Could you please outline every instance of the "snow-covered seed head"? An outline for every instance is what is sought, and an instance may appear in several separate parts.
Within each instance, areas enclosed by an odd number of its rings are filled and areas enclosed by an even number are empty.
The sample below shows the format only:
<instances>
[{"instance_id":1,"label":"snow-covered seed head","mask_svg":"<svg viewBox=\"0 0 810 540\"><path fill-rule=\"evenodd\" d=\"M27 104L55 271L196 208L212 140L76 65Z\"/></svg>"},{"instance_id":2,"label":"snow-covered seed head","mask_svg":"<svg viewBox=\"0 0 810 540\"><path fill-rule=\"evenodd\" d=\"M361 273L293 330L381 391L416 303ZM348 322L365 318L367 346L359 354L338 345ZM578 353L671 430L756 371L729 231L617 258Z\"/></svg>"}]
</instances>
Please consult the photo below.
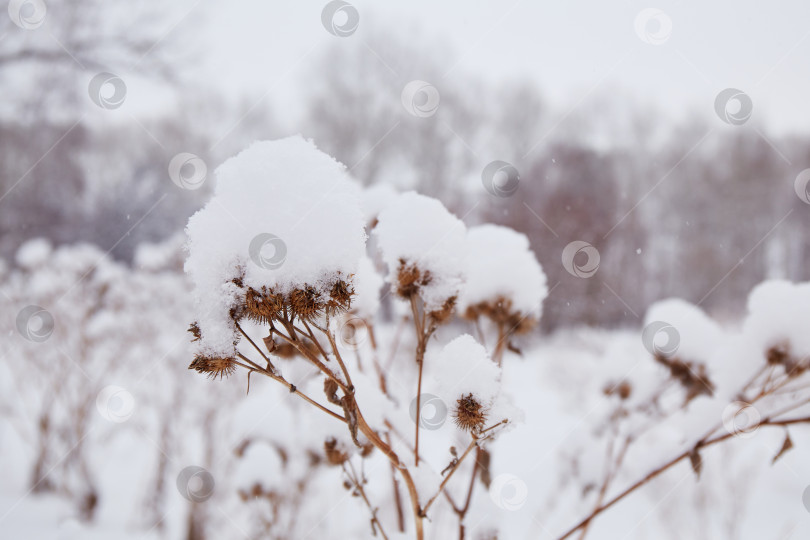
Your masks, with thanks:
<instances>
[{"instance_id":1,"label":"snow-covered seed head","mask_svg":"<svg viewBox=\"0 0 810 540\"><path fill-rule=\"evenodd\" d=\"M496 323L501 324L505 327L509 334L525 334L535 328L538 322L537 318L531 315L521 314L521 312L513 308L513 300L502 297L498 297L497 299L468 306L463 315L466 319L474 321L481 317L485 317Z\"/></svg>"},{"instance_id":2,"label":"snow-covered seed head","mask_svg":"<svg viewBox=\"0 0 810 540\"><path fill-rule=\"evenodd\" d=\"M415 263L410 263L400 258L397 276L397 284L396 291L399 296L407 299L418 294L421 287L429 284L432 278L429 271L422 272Z\"/></svg>"},{"instance_id":3,"label":"snow-covered seed head","mask_svg":"<svg viewBox=\"0 0 810 540\"><path fill-rule=\"evenodd\" d=\"M343 312L348 311L351 306L352 298L354 294L354 290L351 284L343 280L337 280L333 285L330 292L330 298L327 307L335 311Z\"/></svg>"},{"instance_id":4,"label":"snow-covered seed head","mask_svg":"<svg viewBox=\"0 0 810 540\"><path fill-rule=\"evenodd\" d=\"M227 377L235 371L236 367L235 359L231 357L221 357L197 355L189 366L189 369L193 369L199 373L203 373L207 374L209 378L216 378L218 375L220 378Z\"/></svg>"},{"instance_id":5,"label":"snow-covered seed head","mask_svg":"<svg viewBox=\"0 0 810 540\"><path fill-rule=\"evenodd\" d=\"M471 394L467 394L458 399L456 407L453 413L456 425L461 429L465 431L474 432L480 431L484 426L486 419L486 412L484 406Z\"/></svg>"},{"instance_id":6,"label":"snow-covered seed head","mask_svg":"<svg viewBox=\"0 0 810 540\"><path fill-rule=\"evenodd\" d=\"M291 312L302 319L310 320L318 316L324 307L324 304L320 302L319 294L314 288L307 286L308 287L294 289L290 294L288 301Z\"/></svg>"},{"instance_id":7,"label":"snow-covered seed head","mask_svg":"<svg viewBox=\"0 0 810 540\"><path fill-rule=\"evenodd\" d=\"M263 325L283 319L312 319L348 308L353 274L357 273L357 263L365 254L365 221L360 205L360 188L349 177L344 166L299 136L279 140L257 142L217 168L217 185L212 200L191 218L187 226L188 252L185 268L194 287L194 305L202 336L194 351L207 356L233 356L233 343L242 341L237 323L246 318ZM318 205L311 194L329 192L330 205ZM230 225L233 215L238 215L244 228ZM263 255L265 246L276 248L272 256Z\"/></svg>"},{"instance_id":8,"label":"snow-covered seed head","mask_svg":"<svg viewBox=\"0 0 810 540\"><path fill-rule=\"evenodd\" d=\"M705 395L710 397L714 395L715 385L709 378L705 364L685 361L675 358L667 358L657 354L654 359L669 369L671 377L679 382L686 391L686 402L689 402L693 399L701 395Z\"/></svg>"},{"instance_id":9,"label":"snow-covered seed head","mask_svg":"<svg viewBox=\"0 0 810 540\"><path fill-rule=\"evenodd\" d=\"M282 295L274 294L272 290L262 286L260 290L250 288L246 291L244 311L246 317L255 322L261 324L267 324L276 319L282 311L284 301Z\"/></svg>"},{"instance_id":10,"label":"snow-covered seed head","mask_svg":"<svg viewBox=\"0 0 810 540\"><path fill-rule=\"evenodd\" d=\"M342 280L336 280L331 287L328 300L324 300L323 296L315 287L307 285L293 290L287 295L277 294L273 290L263 286L258 289L248 288L245 294L244 305L239 312L244 314L247 318L259 324L268 324L283 317L285 308L289 315L308 320L312 320L322 314L328 309L331 313L344 312L349 309L354 292L350 284Z\"/></svg>"},{"instance_id":11,"label":"snow-covered seed head","mask_svg":"<svg viewBox=\"0 0 810 540\"><path fill-rule=\"evenodd\" d=\"M776 366L781 365L788 377L793 378L800 376L810 367L806 359L802 360L797 359L791 352L790 343L783 341L771 346L766 350L765 355L768 365Z\"/></svg>"}]
</instances>

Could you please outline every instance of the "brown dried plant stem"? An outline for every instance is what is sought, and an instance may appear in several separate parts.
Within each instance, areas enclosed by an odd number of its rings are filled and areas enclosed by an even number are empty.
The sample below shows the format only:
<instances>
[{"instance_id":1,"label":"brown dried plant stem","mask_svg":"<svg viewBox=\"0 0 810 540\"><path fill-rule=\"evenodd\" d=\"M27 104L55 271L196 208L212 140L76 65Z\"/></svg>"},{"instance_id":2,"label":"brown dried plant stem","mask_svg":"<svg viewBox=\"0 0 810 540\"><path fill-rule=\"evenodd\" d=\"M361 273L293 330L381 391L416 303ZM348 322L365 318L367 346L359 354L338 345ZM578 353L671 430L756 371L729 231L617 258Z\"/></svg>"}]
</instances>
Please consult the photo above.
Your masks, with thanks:
<instances>
[{"instance_id":1,"label":"brown dried plant stem","mask_svg":"<svg viewBox=\"0 0 810 540\"><path fill-rule=\"evenodd\" d=\"M474 461L473 470L470 479L464 505L461 509L454 508L459 518L459 540L463 540L465 535L465 528L463 522L466 515L469 510L475 485L475 482L479 468L482 450L479 446L476 450L475 463Z\"/></svg>"},{"instance_id":2,"label":"brown dried plant stem","mask_svg":"<svg viewBox=\"0 0 810 540\"><path fill-rule=\"evenodd\" d=\"M509 334L506 329L504 321L497 321L498 336L495 348L492 354L492 358L498 366L502 366L503 355L507 345Z\"/></svg>"},{"instance_id":3,"label":"brown dried plant stem","mask_svg":"<svg viewBox=\"0 0 810 540\"><path fill-rule=\"evenodd\" d=\"M414 462L417 467L419 464L419 432L421 416L421 393L423 373L424 358L428 340L436 328L433 324L426 326L426 317L423 305L421 311L417 304L417 296L413 293L409 298L416 332L417 342L415 357L418 368L418 375L416 405L415 437L414 448Z\"/></svg>"},{"instance_id":4,"label":"brown dried plant stem","mask_svg":"<svg viewBox=\"0 0 810 540\"><path fill-rule=\"evenodd\" d=\"M379 353L373 325L367 321L365 324L369 337L372 353L372 363L378 378L379 389L386 395L389 395L387 387L387 381L379 360ZM396 468L393 462L389 462L391 470L392 486L396 510L398 528L399 532L405 532L404 513L397 478ZM391 442L390 433L385 433L386 444L391 448ZM386 427L392 430L392 426L386 420ZM358 351L358 365L360 360Z\"/></svg>"},{"instance_id":5,"label":"brown dried plant stem","mask_svg":"<svg viewBox=\"0 0 810 540\"><path fill-rule=\"evenodd\" d=\"M462 455L444 478L435 494L427 502L422 511L423 515L425 515L432 504L443 492L446 485L472 450L477 445L478 441L477 437L474 436L472 440Z\"/></svg>"},{"instance_id":6,"label":"brown dried plant stem","mask_svg":"<svg viewBox=\"0 0 810 540\"><path fill-rule=\"evenodd\" d=\"M599 515L610 508L636 490L680 462L687 459L692 455L694 448L690 448L649 473L604 504L596 508L593 512L564 534L558 540L564 540L570 537L576 532L589 524ZM810 423L810 417L803 417L794 419L776 420L769 418L764 419L755 427L776 427L804 423ZM695 446L705 448L725 441L737 435L733 431L699 443Z\"/></svg>"},{"instance_id":7,"label":"brown dried plant stem","mask_svg":"<svg viewBox=\"0 0 810 540\"><path fill-rule=\"evenodd\" d=\"M626 436L621 448L614 460L613 458L613 450L615 443L615 437L611 442L606 460L607 464L607 472L600 488L594 508L599 508L602 504L612 483L622 464L632 441L632 437ZM582 527L579 540L584 540L588 532L590 522Z\"/></svg>"},{"instance_id":8,"label":"brown dried plant stem","mask_svg":"<svg viewBox=\"0 0 810 540\"><path fill-rule=\"evenodd\" d=\"M394 495L398 528L399 532L405 533L405 528L404 515L401 496L399 490L399 486L396 474L396 469L393 463L389 462L391 470L392 482L392 487ZM391 444L390 435L386 432L386 443L390 448Z\"/></svg>"},{"instance_id":9,"label":"brown dried plant stem","mask_svg":"<svg viewBox=\"0 0 810 540\"><path fill-rule=\"evenodd\" d=\"M447 491L444 492L445 497L459 518L459 540L464 540L465 534L465 528L463 524L463 521L469 509L480 464L479 460L483 450L477 446L476 451L475 460L465 498L464 506L459 508L452 499Z\"/></svg>"},{"instance_id":10,"label":"brown dried plant stem","mask_svg":"<svg viewBox=\"0 0 810 540\"><path fill-rule=\"evenodd\" d=\"M479 460L482 450L480 444L493 436L492 434L482 437L484 434L491 432L495 429L508 423L508 419L504 419L489 427L480 431L471 434L472 440L462 455L453 465L451 469L440 485L436 493L428 502L422 510L423 516L438 496L444 493L456 513L459 517L460 535L460 539L463 539L464 529L462 522L469 508L479 465ZM456 506L445 490L445 487L454 473L458 470L465 459L474 447L476 451L475 461L467 494L464 507L460 509Z\"/></svg>"},{"instance_id":11,"label":"brown dried plant stem","mask_svg":"<svg viewBox=\"0 0 810 540\"><path fill-rule=\"evenodd\" d=\"M356 428L379 450L384 454L399 472L405 484L409 494L413 513L417 540L424 540L424 524L416 486L407 468L393 450L366 422L354 397L354 389L351 385L346 367L337 353L335 355L347 379L345 383L324 364L330 360L321 352L323 358L316 357L312 350L305 346L299 335L313 340L315 336L308 336L306 332L296 331L292 322L285 312L278 320L288 333L286 335L273 325L270 325L271 335L275 335L288 343L320 370L325 375L336 383L348 401L346 407L354 412L356 416ZM248 360L253 367L248 369L259 371L287 385L292 391L295 387L276 374L261 368ZM334 337L328 329L312 324L324 333L335 351L337 347ZM299 394L314 405L324 410L328 410L301 394ZM262 356L266 358L263 352L250 340ZM348 425L349 419L342 417L338 417ZM334 416L339 416L330 411L328 412ZM245 358L240 353L240 358Z\"/></svg>"}]
</instances>

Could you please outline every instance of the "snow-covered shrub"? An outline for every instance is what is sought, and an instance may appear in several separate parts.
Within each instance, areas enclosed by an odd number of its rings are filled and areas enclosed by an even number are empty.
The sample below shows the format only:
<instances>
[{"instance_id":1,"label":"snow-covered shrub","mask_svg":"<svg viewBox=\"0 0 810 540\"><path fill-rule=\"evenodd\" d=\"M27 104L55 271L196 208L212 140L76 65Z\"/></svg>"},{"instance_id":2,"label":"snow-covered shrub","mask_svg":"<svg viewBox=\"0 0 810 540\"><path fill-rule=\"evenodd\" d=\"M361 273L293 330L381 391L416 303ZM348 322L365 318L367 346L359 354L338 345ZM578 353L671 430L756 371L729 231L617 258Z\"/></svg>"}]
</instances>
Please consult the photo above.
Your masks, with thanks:
<instances>
[{"instance_id":1,"label":"snow-covered shrub","mask_svg":"<svg viewBox=\"0 0 810 540\"><path fill-rule=\"evenodd\" d=\"M124 366L111 360L120 357L128 345L121 337L123 333L121 314L126 307L117 298L127 271L95 246L82 245L54 247L45 239L34 239L19 247L14 266L0 289L0 294L9 301L8 311L17 314L11 321L15 329L7 328L11 347L5 367L14 383L13 394L6 394L12 417L37 418L36 424L19 423L23 431L20 436L32 443L29 486L33 492L51 492L69 496L75 503L83 520L91 520L98 508L100 494L91 451L109 425L96 411L101 408L114 422L131 413L126 398L112 409L97 399L106 382L119 376Z\"/></svg>"},{"instance_id":2,"label":"snow-covered shrub","mask_svg":"<svg viewBox=\"0 0 810 540\"><path fill-rule=\"evenodd\" d=\"M189 221L186 270L194 285L195 319L191 326L195 350L190 369L222 379L243 368L249 395L237 407L228 435L239 459L233 486L243 504L232 511L249 519L255 534L275 538L326 535L345 537L512 537L535 529L538 514L564 538L584 537L604 511L681 465L712 481L701 493L715 498L724 482L719 458L708 449L771 427L777 439L765 440L775 462L794 446L788 429L807 422L809 351L803 324L810 301L806 284L767 282L751 292L748 316L738 328L715 321L698 307L674 298L651 305L639 333L563 332L543 355L550 367L528 362L507 370L501 368L513 336L529 331L540 320L547 280L524 235L489 224L468 229L438 201L418 194L387 191L362 195L341 165L298 136L280 141L257 143L220 167L214 199ZM545 470L535 450L549 429L558 433L564 443L548 443L545 454L560 458ZM500 438L525 418L515 402L517 398L539 435L518 430ZM564 383L570 391L556 395L562 407L538 387ZM332 512L367 516L363 519L330 520ZM551 407L576 409L561 422ZM481 343L461 329L473 322ZM393 322L381 315L393 299ZM546 501L527 500L531 491L544 494ZM495 339L486 339L484 327L496 330Z\"/></svg>"},{"instance_id":3,"label":"snow-covered shrub","mask_svg":"<svg viewBox=\"0 0 810 540\"><path fill-rule=\"evenodd\" d=\"M498 365L512 336L530 331L539 322L542 311L542 303L547 294L546 277L529 246L528 238L524 235L506 227L491 225L482 225L468 229L467 236L466 268L467 280L459 304L460 310L464 317L477 322L483 318L490 320L496 327L496 344L493 355Z\"/></svg>"},{"instance_id":4,"label":"snow-covered shrub","mask_svg":"<svg viewBox=\"0 0 810 540\"><path fill-rule=\"evenodd\" d=\"M300 137L256 143L218 168L216 192L209 203L189 220L187 272L194 284L195 318L191 328L196 354L189 368L220 379L240 368L282 384L285 392L302 398L299 406L282 410L287 417L262 434L254 429L241 435L244 463L240 473L240 492L245 500L264 500L268 515L278 515L281 499L303 497L310 482L329 475L328 466L339 468L344 486L370 511L372 531L408 531L423 539L429 518L438 532L447 524L448 504L456 508L455 529L468 512L451 501L451 478L462 468L472 472L471 491L487 444L519 416L500 387L500 367L472 336L461 336L443 345L434 339L437 328L451 320L467 280L467 235L465 225L438 201L412 192L399 195L389 192L380 208L362 210L359 190L340 164ZM498 229L511 241L508 264L520 264L509 277L511 289L496 288L496 298L476 298L476 303L509 299L509 312L537 320L546 282L523 237ZM366 221L371 221L392 294L409 310L414 333L411 353L398 346L399 336L382 336L391 347L388 364L383 367L383 345L374 330L383 282L366 252ZM258 459L275 464L280 473L292 467L297 488L284 490L268 471L254 471ZM308 533L289 522L280 530L266 517L257 521L257 532L281 536ZM514 279L529 280L529 298L518 298ZM372 477L363 471L376 470L380 460L390 464ZM301 405L323 420L305 420ZM443 431L445 416L455 420ZM262 409L251 396L254 411ZM428 409L434 422L424 420ZM475 466L466 458L475 453ZM297 505L296 514L308 512Z\"/></svg>"},{"instance_id":5,"label":"snow-covered shrub","mask_svg":"<svg viewBox=\"0 0 810 540\"><path fill-rule=\"evenodd\" d=\"M611 347L601 349L604 336L597 336L593 344L598 364L582 363L575 369L588 373L588 382L574 398L581 411L597 412L590 429L580 431L567 442L562 453L554 501L547 503L546 511L564 512L558 501L568 501L568 507L578 507L585 518L559 538L583 536L601 514L632 493L684 463L701 482L700 497L719 501L727 496L729 463L711 448L733 439L742 441L757 436L746 465L750 471L754 456L763 463L779 461L794 445L790 429L810 422L810 396L807 375L810 365L803 322L810 305L807 284L765 282L753 290L749 298L748 312L739 329L723 327L695 305L674 298L651 305L646 315L640 341L635 335L624 343L613 340ZM684 524L673 518L673 527L682 528ZM581 343L572 346L584 350L592 348ZM740 482L732 489L743 490ZM700 508L688 510L700 514Z\"/></svg>"}]
</instances>

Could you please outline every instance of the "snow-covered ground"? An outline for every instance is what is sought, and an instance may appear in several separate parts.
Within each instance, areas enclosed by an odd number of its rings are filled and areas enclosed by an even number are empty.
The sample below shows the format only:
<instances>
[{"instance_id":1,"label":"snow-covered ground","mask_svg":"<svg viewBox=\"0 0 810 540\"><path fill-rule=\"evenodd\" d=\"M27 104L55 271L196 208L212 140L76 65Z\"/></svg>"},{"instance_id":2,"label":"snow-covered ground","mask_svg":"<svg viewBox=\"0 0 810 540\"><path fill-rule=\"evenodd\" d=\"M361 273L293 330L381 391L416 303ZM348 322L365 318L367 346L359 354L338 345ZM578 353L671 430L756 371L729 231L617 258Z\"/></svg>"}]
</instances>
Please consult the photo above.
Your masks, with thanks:
<instances>
[{"instance_id":1,"label":"snow-covered ground","mask_svg":"<svg viewBox=\"0 0 810 540\"><path fill-rule=\"evenodd\" d=\"M299 137L254 145L222 166L215 198L189 222L187 258L182 235L159 245L142 245L129 268L89 245L53 247L45 240L28 241L0 274L2 311L17 314L3 330L0 371L0 537L5 538L190 538L366 538L380 528L388 538L413 538L419 526L430 539L464 538L558 539L592 513L596 516L568 536L607 539L677 538L796 539L810 535L810 465L804 457L809 443L810 285L768 280L751 291L746 312L721 322L683 300L669 299L651 305L641 327L618 330L574 328L543 336L534 330L548 291L545 276L522 234L500 227L467 227L438 201L413 193L361 193L339 164Z\"/></svg>"},{"instance_id":2,"label":"snow-covered ground","mask_svg":"<svg viewBox=\"0 0 810 540\"><path fill-rule=\"evenodd\" d=\"M520 357L510 355L505 359L504 383L525 415L525 421L492 445L492 476L503 480L501 492L481 490L475 494L471 530L496 522L502 529L502 538L554 538L589 512L589 506L582 496L583 481L572 477L572 460L579 458L579 476L597 478L604 464L605 438L594 435L605 430L610 403L601 397L601 383L628 375L636 381L664 378L643 347L638 331L604 331L581 329L543 337ZM742 438L703 452L705 462L699 482L687 461L680 464L601 516L592 526L591 536L602 539L684 538L797 539L810 535L810 516L802 503L802 493L810 483L810 466L803 450L810 445L810 434L799 425L790 432L796 448L773 465L769 463L782 446L784 431L760 429L751 438ZM92 443L88 458L99 481L100 500L97 518L90 526L79 521L75 506L66 496L29 493L32 451L6 419L0 432L3 458L0 462L0 530L3 538L103 539L148 539L165 537L144 522L144 504L152 490L149 480L155 472L157 445L153 429L137 427L157 406L144 400L130 419ZM294 400L282 387L254 379L249 397L243 396L244 381L232 378L225 382L202 381L201 393L220 385L237 387L224 405L222 424L235 428L222 434L222 459L209 469L216 479L216 497L203 503L208 518L217 523L223 538L244 538L252 523L247 510L237 511L236 489L258 478L282 487L304 472L293 470L286 477L273 452L245 454L245 464L226 450L239 444L237 433L270 433L280 440L317 439L316 430L328 430L330 425L316 426L316 417L287 418ZM368 537L367 511L359 499L346 497L338 470L326 469L308 493L314 516L302 521L297 538ZM625 471L616 478L615 491L625 488L657 464L680 452L685 441L681 431L662 425L658 434L629 457ZM203 462L172 454L165 509L168 538L182 538L189 503L181 496L172 480L185 465ZM388 469L379 454L365 464L368 476ZM711 425L722 419L690 409L695 424ZM176 436L194 438L199 426L179 424ZM150 387L166 375L161 368L139 384ZM179 372L178 377L193 379L192 373ZM241 413L252 408L254 417L248 418ZM434 432L427 431L424 441L429 443Z\"/></svg>"}]
</instances>

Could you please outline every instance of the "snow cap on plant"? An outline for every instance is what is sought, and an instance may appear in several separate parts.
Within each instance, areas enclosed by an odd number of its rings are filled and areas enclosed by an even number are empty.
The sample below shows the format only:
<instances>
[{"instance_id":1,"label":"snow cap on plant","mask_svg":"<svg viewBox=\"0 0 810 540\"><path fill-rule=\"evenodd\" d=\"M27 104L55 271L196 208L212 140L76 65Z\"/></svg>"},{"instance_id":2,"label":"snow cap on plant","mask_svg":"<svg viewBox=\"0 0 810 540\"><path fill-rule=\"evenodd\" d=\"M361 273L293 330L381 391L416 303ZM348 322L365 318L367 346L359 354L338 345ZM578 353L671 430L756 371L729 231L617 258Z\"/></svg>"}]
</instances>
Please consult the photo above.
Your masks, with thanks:
<instances>
[{"instance_id":1,"label":"snow cap on plant","mask_svg":"<svg viewBox=\"0 0 810 540\"><path fill-rule=\"evenodd\" d=\"M546 276L532 251L526 236L507 227L492 225L483 225L468 229L466 239L467 247L465 260L466 280L464 290L459 300L459 310L464 317L474 320L481 316L506 325L511 333L527 332L539 321L543 302L548 293Z\"/></svg>"},{"instance_id":2,"label":"snow cap on plant","mask_svg":"<svg viewBox=\"0 0 810 540\"><path fill-rule=\"evenodd\" d=\"M783 280L768 280L756 286L749 295L747 305L748 314L743 324L746 354L752 356L751 365L764 356L770 365L783 365L791 376L798 376L810 367L810 336L803 325L796 324L796 321L807 321L810 316L810 282L794 283Z\"/></svg>"},{"instance_id":3,"label":"snow cap on plant","mask_svg":"<svg viewBox=\"0 0 810 540\"><path fill-rule=\"evenodd\" d=\"M479 431L489 419L498 422L503 418L489 418L489 413L499 393L500 388L501 368L491 360L485 348L470 335L464 334L454 339L426 362L431 374L430 390L441 398L451 412L457 426L461 429L469 431Z\"/></svg>"},{"instance_id":4,"label":"snow cap on plant","mask_svg":"<svg viewBox=\"0 0 810 540\"><path fill-rule=\"evenodd\" d=\"M220 166L216 172L217 182L214 196L205 207L190 218L186 231L188 236L188 258L184 267L194 285L198 355L213 358L231 358L239 338L235 324L243 316L266 323L286 308L288 315L308 319L319 316L328 310L341 311L348 308L353 294L352 277L365 250L365 233L359 198L359 188L349 179L344 166L317 149L311 141L295 136L279 140L257 142Z\"/></svg>"},{"instance_id":5,"label":"snow cap on plant","mask_svg":"<svg viewBox=\"0 0 810 540\"><path fill-rule=\"evenodd\" d=\"M379 215L377 224L374 230L383 259L388 267L388 279L397 295L407 299L417 296L424 302L426 311L440 322L449 317L460 291L464 277L465 225L445 208L438 200L412 192L407 192L396 197Z\"/></svg>"},{"instance_id":6,"label":"snow cap on plant","mask_svg":"<svg viewBox=\"0 0 810 540\"><path fill-rule=\"evenodd\" d=\"M679 382L685 390L687 402L701 395L712 396L716 388L715 384L711 379L707 365L723 340L723 333L719 326L700 308L683 300L674 298L657 302L650 306L645 317L645 326L642 332L642 342L657 362L669 370L671 377Z\"/></svg>"}]
</instances>

